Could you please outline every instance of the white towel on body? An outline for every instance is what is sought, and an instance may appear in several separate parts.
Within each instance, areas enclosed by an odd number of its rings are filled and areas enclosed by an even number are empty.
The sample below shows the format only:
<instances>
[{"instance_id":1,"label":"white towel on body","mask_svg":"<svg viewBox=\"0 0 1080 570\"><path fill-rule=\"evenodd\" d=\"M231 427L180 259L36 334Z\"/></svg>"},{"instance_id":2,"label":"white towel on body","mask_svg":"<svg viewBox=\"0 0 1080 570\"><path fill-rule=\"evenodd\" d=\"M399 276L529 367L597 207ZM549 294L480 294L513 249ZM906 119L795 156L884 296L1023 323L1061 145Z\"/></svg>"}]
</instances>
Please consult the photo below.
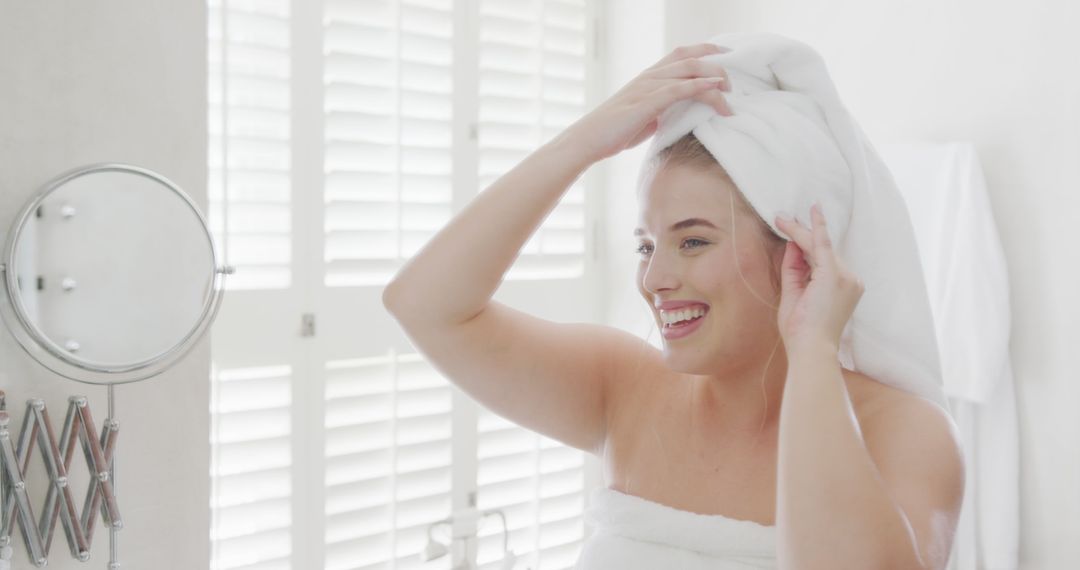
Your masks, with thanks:
<instances>
[{"instance_id":1,"label":"white towel on body","mask_svg":"<svg viewBox=\"0 0 1080 570\"><path fill-rule=\"evenodd\" d=\"M593 491L584 519L593 532L585 542L574 570L743 570L776 568L776 527L715 515L706 515L678 509L601 486Z\"/></svg>"}]
</instances>

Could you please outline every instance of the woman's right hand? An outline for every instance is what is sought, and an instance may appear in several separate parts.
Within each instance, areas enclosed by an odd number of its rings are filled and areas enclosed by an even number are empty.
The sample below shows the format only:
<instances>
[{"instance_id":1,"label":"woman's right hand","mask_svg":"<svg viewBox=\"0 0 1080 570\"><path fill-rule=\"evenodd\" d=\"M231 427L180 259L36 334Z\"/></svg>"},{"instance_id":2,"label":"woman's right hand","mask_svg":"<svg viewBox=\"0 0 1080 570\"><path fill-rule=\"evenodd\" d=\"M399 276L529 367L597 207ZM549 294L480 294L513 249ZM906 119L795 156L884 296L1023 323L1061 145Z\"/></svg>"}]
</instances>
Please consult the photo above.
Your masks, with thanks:
<instances>
[{"instance_id":1,"label":"woman's right hand","mask_svg":"<svg viewBox=\"0 0 1080 570\"><path fill-rule=\"evenodd\" d=\"M680 46L655 64L643 71L612 96L564 130L558 137L572 142L596 162L638 145L656 132L659 115L672 104L683 99L691 98L713 106L722 115L731 117L732 113L720 91L731 91L727 73L718 63L705 61L699 58L726 52L731 50L709 43L687 46Z\"/></svg>"}]
</instances>

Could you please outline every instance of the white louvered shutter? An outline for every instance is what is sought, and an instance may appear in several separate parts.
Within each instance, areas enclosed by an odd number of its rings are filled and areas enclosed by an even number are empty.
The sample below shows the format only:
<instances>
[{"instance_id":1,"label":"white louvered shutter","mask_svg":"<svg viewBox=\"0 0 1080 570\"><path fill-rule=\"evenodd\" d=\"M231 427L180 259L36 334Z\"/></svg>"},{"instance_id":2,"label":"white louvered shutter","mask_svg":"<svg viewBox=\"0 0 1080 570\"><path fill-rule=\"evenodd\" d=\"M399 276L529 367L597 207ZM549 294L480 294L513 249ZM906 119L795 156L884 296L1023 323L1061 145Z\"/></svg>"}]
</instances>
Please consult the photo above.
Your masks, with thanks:
<instances>
[{"instance_id":1,"label":"white louvered shutter","mask_svg":"<svg viewBox=\"0 0 1080 570\"><path fill-rule=\"evenodd\" d=\"M326 568L334 570L380 568L450 568L449 557L422 565L416 555L424 548L427 524L447 515L451 509L451 393L449 385L418 356L398 357L392 356L328 363L326 437Z\"/></svg>"},{"instance_id":2,"label":"white louvered shutter","mask_svg":"<svg viewBox=\"0 0 1080 570\"><path fill-rule=\"evenodd\" d=\"M449 221L452 215L452 107L453 7L450 0L360 1L352 0L327 0L325 11L325 234L326 286L381 286L387 283L401 265Z\"/></svg>"},{"instance_id":3,"label":"white louvered shutter","mask_svg":"<svg viewBox=\"0 0 1080 570\"><path fill-rule=\"evenodd\" d=\"M208 169L209 220L215 241L237 272L226 280L229 290L283 288L291 284L290 155L290 57L289 2L285 0L208 0L208 93L209 132Z\"/></svg>"},{"instance_id":4,"label":"white louvered shutter","mask_svg":"<svg viewBox=\"0 0 1080 570\"><path fill-rule=\"evenodd\" d=\"M511 532L510 546L516 553L527 555L529 560L539 560L539 568L550 569L571 568L577 560L584 536L584 453L518 426L484 409L479 420L478 479L479 494L478 507L483 510L503 509ZM502 552L502 533L498 525L491 523L479 532L482 540L478 557L481 568L497 569Z\"/></svg>"},{"instance_id":5,"label":"white louvered shutter","mask_svg":"<svg viewBox=\"0 0 1080 570\"><path fill-rule=\"evenodd\" d=\"M251 368L235 368L225 371L213 370L212 421L212 499L213 523L211 532L213 569L251 568L272 569L290 568L292 512L291 401L292 371L287 365Z\"/></svg>"},{"instance_id":6,"label":"white louvered shutter","mask_svg":"<svg viewBox=\"0 0 1080 570\"><path fill-rule=\"evenodd\" d=\"M452 218L453 5L450 0L326 0L323 9L323 118L324 128L323 273L314 289L322 330L316 361L325 363L325 569L450 569L450 556L424 563L419 560L430 523L448 516L452 509L452 386L410 347L388 344L387 330L398 328L390 319L366 318L382 313L381 290L401 265Z\"/></svg>"},{"instance_id":7,"label":"white louvered shutter","mask_svg":"<svg viewBox=\"0 0 1080 570\"><path fill-rule=\"evenodd\" d=\"M544 568L570 568L582 536L582 454L482 411L417 353L381 305L382 287L470 198L585 111L586 41L592 32L583 2L506 2L431 0L328 0L306 3L257 0L210 0L211 222L236 271L213 332L214 390L214 569L450 569L450 556L423 563L417 558L427 539L427 527L475 497L479 508L505 508L512 531L510 546ZM520 308L561 321L587 314L584 179L579 180L529 243L505 280ZM501 530L488 518L480 532L479 562L487 569L501 553ZM563 314L546 315L548 304L529 287L559 296ZM465 20L479 27L466 38L455 32ZM313 316L306 330L299 325L302 313ZM281 396L266 400L260 390Z\"/></svg>"},{"instance_id":8,"label":"white louvered shutter","mask_svg":"<svg viewBox=\"0 0 1080 570\"><path fill-rule=\"evenodd\" d=\"M585 0L479 0L479 183L484 189L535 149L577 119L586 109L587 34L589 17ZM567 192L539 229L526 244L507 276L507 280L569 278L583 276L585 260L585 217L583 181L579 179Z\"/></svg>"},{"instance_id":9,"label":"white louvered shutter","mask_svg":"<svg viewBox=\"0 0 1080 570\"><path fill-rule=\"evenodd\" d=\"M586 112L588 41L593 31L585 0L479 0L479 176L483 188ZM514 424L486 410L481 410L478 425L478 508L505 510L511 532L510 548L542 569L570 568L576 562L584 535L584 453ZM576 278L584 275L586 227L584 181L579 178L529 241L507 276L507 280ZM482 528L478 560L482 568L496 569L502 553L501 529L494 523Z\"/></svg>"},{"instance_id":10,"label":"white louvered shutter","mask_svg":"<svg viewBox=\"0 0 1080 570\"><path fill-rule=\"evenodd\" d=\"M290 25L288 0L208 0L208 219L222 260L238 270L226 278L227 295L211 336L213 359L211 371L211 550L210 567L215 570L258 568L264 570L292 568L293 508L293 385L297 367L288 331L252 330L252 314L262 318L295 312L291 247ZM257 301L244 296L247 291L264 297Z\"/></svg>"}]
</instances>

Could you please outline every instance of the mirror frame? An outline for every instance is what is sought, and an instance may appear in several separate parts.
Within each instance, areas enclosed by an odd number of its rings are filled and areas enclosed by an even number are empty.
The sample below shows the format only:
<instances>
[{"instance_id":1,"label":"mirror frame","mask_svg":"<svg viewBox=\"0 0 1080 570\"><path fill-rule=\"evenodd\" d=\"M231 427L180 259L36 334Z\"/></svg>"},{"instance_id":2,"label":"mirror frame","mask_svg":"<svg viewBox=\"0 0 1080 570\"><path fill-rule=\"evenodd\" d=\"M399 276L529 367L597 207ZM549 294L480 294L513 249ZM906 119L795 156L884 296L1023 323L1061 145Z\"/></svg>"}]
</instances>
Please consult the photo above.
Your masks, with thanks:
<instances>
[{"instance_id":1,"label":"mirror frame","mask_svg":"<svg viewBox=\"0 0 1080 570\"><path fill-rule=\"evenodd\" d=\"M152 170L124 163L96 163L70 170L49 181L28 200L9 230L1 268L5 293L0 300L0 316L9 330L26 352L45 367L66 378L80 382L97 385L123 384L142 380L161 374L188 353L207 330L217 314L224 291L224 275L233 273L233 267L219 265L219 255L206 219L191 198L173 182ZM131 363L109 365L91 362L76 357L50 339L29 318L18 297L18 285L16 272L7 269L14 267L16 249L27 220L51 192L77 177L100 172L119 172L143 176L175 192L191 210L199 220L211 252L212 285L207 292L199 319L187 334L169 349L149 358Z\"/></svg>"}]
</instances>

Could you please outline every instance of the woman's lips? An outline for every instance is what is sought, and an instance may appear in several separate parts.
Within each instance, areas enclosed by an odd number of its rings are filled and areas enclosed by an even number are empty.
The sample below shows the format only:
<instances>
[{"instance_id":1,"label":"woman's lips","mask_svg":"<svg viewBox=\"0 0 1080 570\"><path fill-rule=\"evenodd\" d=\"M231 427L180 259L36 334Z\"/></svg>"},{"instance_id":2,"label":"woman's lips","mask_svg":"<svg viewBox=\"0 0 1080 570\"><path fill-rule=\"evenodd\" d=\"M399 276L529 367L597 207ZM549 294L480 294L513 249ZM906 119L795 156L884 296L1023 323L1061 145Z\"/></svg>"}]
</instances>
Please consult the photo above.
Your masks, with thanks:
<instances>
[{"instance_id":1,"label":"woman's lips","mask_svg":"<svg viewBox=\"0 0 1080 570\"><path fill-rule=\"evenodd\" d=\"M678 325L673 327L665 325L662 329L662 334L666 340L676 340L690 335L697 331L702 326L706 313L695 319L693 319L685 324Z\"/></svg>"}]
</instances>

